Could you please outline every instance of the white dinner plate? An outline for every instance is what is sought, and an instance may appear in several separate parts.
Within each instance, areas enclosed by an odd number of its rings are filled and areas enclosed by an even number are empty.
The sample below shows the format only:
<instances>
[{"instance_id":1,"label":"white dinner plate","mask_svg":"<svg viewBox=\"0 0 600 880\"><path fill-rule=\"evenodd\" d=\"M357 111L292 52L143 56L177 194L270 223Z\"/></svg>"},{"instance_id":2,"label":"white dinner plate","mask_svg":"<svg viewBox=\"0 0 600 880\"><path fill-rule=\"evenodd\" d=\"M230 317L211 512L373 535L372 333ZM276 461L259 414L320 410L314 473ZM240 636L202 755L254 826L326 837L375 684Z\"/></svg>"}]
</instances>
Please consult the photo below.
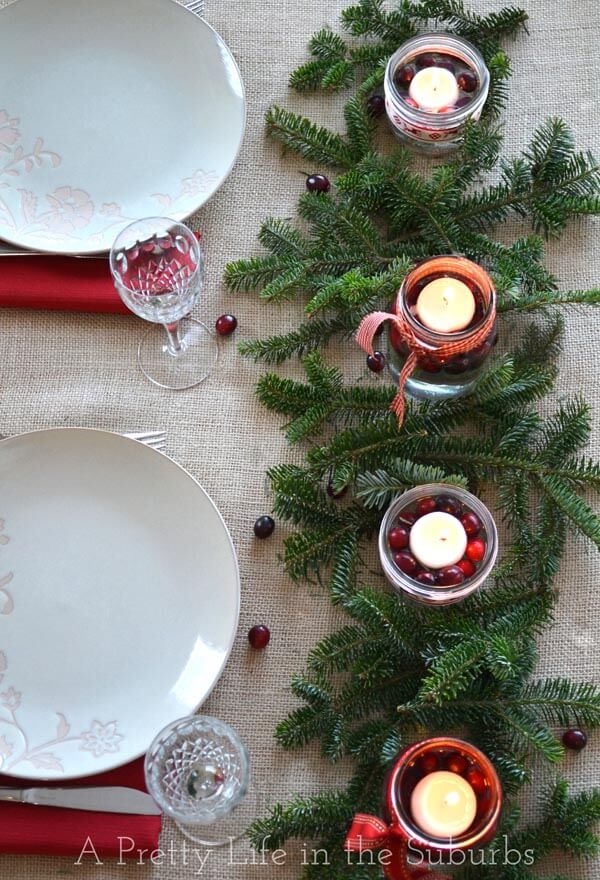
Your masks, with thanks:
<instances>
[{"instance_id":1,"label":"white dinner plate","mask_svg":"<svg viewBox=\"0 0 600 880\"><path fill-rule=\"evenodd\" d=\"M224 42L208 24L173 0L17 0L0 12L0 238L27 248L64 253L90 253L109 249L119 230L136 218L160 215L182 220L203 205L228 176L240 148L245 122L245 95L238 66Z\"/></svg>"},{"instance_id":2,"label":"white dinner plate","mask_svg":"<svg viewBox=\"0 0 600 880\"><path fill-rule=\"evenodd\" d=\"M231 650L239 614L239 577L236 556L227 528L213 502L194 479L167 457L135 441L102 431L64 428L34 432L1 441L0 446L0 772L31 779L74 778L108 770L143 755L156 733L170 722L194 711L214 687Z\"/></svg>"}]
</instances>

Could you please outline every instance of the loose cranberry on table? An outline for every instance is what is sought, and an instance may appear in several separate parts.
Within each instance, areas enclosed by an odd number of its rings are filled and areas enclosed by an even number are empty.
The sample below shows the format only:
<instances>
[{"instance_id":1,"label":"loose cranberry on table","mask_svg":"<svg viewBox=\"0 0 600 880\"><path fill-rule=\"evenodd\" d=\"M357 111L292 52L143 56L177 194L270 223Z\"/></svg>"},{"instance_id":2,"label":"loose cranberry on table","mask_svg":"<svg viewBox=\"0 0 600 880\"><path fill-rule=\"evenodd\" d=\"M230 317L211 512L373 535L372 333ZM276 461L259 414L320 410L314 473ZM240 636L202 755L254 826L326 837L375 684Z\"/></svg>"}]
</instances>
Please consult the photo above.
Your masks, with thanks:
<instances>
[{"instance_id":1,"label":"loose cranberry on table","mask_svg":"<svg viewBox=\"0 0 600 880\"><path fill-rule=\"evenodd\" d=\"M275 528L275 522L271 516L263 515L256 520L254 524L254 533L257 538L264 539L268 538L273 532Z\"/></svg>"},{"instance_id":2,"label":"loose cranberry on table","mask_svg":"<svg viewBox=\"0 0 600 880\"><path fill-rule=\"evenodd\" d=\"M237 319L234 315L228 314L223 314L216 320L215 325L216 332L220 335L225 336L234 332L237 327Z\"/></svg>"},{"instance_id":3,"label":"loose cranberry on table","mask_svg":"<svg viewBox=\"0 0 600 880\"><path fill-rule=\"evenodd\" d=\"M367 109L370 115L375 118L382 116L385 111L385 100L383 96L374 93L367 101Z\"/></svg>"},{"instance_id":4,"label":"loose cranberry on table","mask_svg":"<svg viewBox=\"0 0 600 880\"><path fill-rule=\"evenodd\" d=\"M562 741L566 748L576 751L582 750L587 744L587 736L584 731L577 729L569 729L563 734Z\"/></svg>"},{"instance_id":5,"label":"loose cranberry on table","mask_svg":"<svg viewBox=\"0 0 600 880\"><path fill-rule=\"evenodd\" d=\"M264 625L255 625L248 631L248 640L252 648L258 650L262 650L269 644L270 638L270 631L268 627Z\"/></svg>"},{"instance_id":6,"label":"loose cranberry on table","mask_svg":"<svg viewBox=\"0 0 600 880\"><path fill-rule=\"evenodd\" d=\"M325 175L319 174L312 174L307 177L306 182L306 189L310 192L328 193L330 189L330 181Z\"/></svg>"},{"instance_id":7,"label":"loose cranberry on table","mask_svg":"<svg viewBox=\"0 0 600 880\"><path fill-rule=\"evenodd\" d=\"M386 359L384 354L379 351L375 351L373 355L369 355L366 360L367 365L370 370L374 372L379 372L383 370L386 363Z\"/></svg>"}]
</instances>

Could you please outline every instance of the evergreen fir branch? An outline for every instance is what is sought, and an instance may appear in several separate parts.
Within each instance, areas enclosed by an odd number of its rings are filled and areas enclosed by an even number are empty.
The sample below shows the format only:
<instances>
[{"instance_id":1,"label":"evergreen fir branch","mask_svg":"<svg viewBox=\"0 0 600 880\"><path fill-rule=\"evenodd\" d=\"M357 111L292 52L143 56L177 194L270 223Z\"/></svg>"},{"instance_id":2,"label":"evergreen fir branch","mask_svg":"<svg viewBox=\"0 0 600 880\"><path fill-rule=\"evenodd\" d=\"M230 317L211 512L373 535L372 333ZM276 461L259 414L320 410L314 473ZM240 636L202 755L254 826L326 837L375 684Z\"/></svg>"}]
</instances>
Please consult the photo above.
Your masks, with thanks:
<instances>
[{"instance_id":1,"label":"evergreen fir branch","mask_svg":"<svg viewBox=\"0 0 600 880\"><path fill-rule=\"evenodd\" d=\"M518 298L501 301L498 308L499 312L522 311L528 311L547 308L549 306L580 305L596 305L600 303L600 288L593 288L589 290L562 291L544 290L531 294L521 294Z\"/></svg>"},{"instance_id":2,"label":"evergreen fir branch","mask_svg":"<svg viewBox=\"0 0 600 880\"><path fill-rule=\"evenodd\" d=\"M266 115L267 130L271 137L282 145L285 150L292 150L305 158L328 165L343 167L351 167L353 160L352 151L342 137L312 123L307 119L277 106L273 106L268 111Z\"/></svg>"},{"instance_id":3,"label":"evergreen fir branch","mask_svg":"<svg viewBox=\"0 0 600 880\"><path fill-rule=\"evenodd\" d=\"M329 194L303 193L298 206L300 223L268 218L258 235L267 255L230 264L225 277L232 291L255 291L266 299L301 298L307 318L290 332L241 344L244 354L275 364L297 355L305 357L306 381L299 382L268 373L259 381L258 396L267 408L283 416L291 443L322 435L308 450L305 465L272 468L275 514L296 527L284 542L284 562L292 579L311 579L329 586L332 599L349 618L346 625L320 642L309 656L307 674L295 677L292 690L301 703L278 727L278 740L289 749L317 740L328 761L349 756L357 769L346 790L314 798L296 798L253 826L254 844L280 845L289 837L318 837L334 853L328 866L305 865L304 880L365 880L377 871L345 860L340 843L354 811L376 809L386 767L403 745L428 731L457 731L481 746L497 765L506 793L516 793L530 777L528 762L535 752L554 762L563 752L552 728L574 724L596 727L600 721L600 696L593 685L560 679L534 680L537 635L552 619L555 597L552 586L571 525L600 545L600 521L584 498L589 489L600 490L600 465L581 454L591 431L589 409L582 400L564 401L553 415L541 417L536 403L554 386L562 325L557 308L599 304L599 289L564 291L545 265L543 237L559 235L572 217L600 214L600 171L593 155L577 150L567 125L550 119L535 131L527 148L511 159L499 159L503 135L492 120L506 101L510 62L499 41L525 27L526 13L510 7L484 16L466 9L461 0L404 0L390 7L381 0L362 0L343 14L343 25L355 39L349 42L325 27L310 42L311 59L291 75L297 90L356 88L344 107L344 136L276 106L268 112L267 127L276 142L319 166L340 170ZM352 337L363 315L375 309L387 309L411 264L439 252L460 252L488 267L498 290L501 334L504 314L539 310L543 321L527 328L515 352L490 361L469 397L441 403L408 403L402 429L387 408L397 389L391 382L344 384L342 372L327 365L319 353L331 339ZM458 608L433 609L404 606L390 593L363 586L369 544L379 528L382 512L395 494L418 482L450 480L476 489L493 483L497 507L512 537L489 589L477 592ZM407 37L432 24L473 39L485 58L492 79L483 122L467 126L459 153L423 174L403 147L381 155L374 145L378 123L367 113L367 99L381 88L386 60ZM502 824L512 846L533 844L535 862L557 850L594 856L599 846L591 827L600 815L600 796L594 792L573 798L558 782L541 821L520 831L513 812ZM469 869L460 880L533 880L528 866ZM501 242L492 237L495 228L514 216L535 232ZM324 485L349 491L343 502L327 496ZM483 175L498 169L500 173L491 184Z\"/></svg>"},{"instance_id":4,"label":"evergreen fir branch","mask_svg":"<svg viewBox=\"0 0 600 880\"><path fill-rule=\"evenodd\" d=\"M359 474L356 483L356 497L363 500L366 507L376 508L383 510L389 505L395 496L400 494L411 486L427 483L447 483L465 488L467 482L464 476L455 474L447 474L442 468L423 465L407 460L399 460L390 469Z\"/></svg>"}]
</instances>

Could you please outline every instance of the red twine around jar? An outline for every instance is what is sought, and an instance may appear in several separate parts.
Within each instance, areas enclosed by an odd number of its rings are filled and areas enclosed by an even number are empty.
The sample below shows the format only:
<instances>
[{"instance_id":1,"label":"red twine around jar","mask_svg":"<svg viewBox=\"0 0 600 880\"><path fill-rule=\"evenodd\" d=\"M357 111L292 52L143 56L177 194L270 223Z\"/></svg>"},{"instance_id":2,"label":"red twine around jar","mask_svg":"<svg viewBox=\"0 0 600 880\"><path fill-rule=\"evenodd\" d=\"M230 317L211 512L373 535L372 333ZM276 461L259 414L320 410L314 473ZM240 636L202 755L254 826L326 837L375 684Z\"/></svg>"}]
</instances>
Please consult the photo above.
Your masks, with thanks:
<instances>
[{"instance_id":1,"label":"red twine around jar","mask_svg":"<svg viewBox=\"0 0 600 880\"><path fill-rule=\"evenodd\" d=\"M388 847L395 857L391 863L381 863L388 880L450 880L450 878L431 872L428 867L416 866L411 866L408 860L408 842L403 833L392 825L388 825L378 817L366 814L356 814L346 837L344 848L348 852L363 852Z\"/></svg>"},{"instance_id":2,"label":"red twine around jar","mask_svg":"<svg viewBox=\"0 0 600 880\"><path fill-rule=\"evenodd\" d=\"M403 423L405 408L405 387L407 380L416 368L419 355L431 356L432 350L421 343L411 326L403 315L379 311L369 314L361 321L356 334L356 339L360 347L369 355L374 355L373 340L382 322L389 320L393 322L399 334L410 350L408 357L400 373L398 383L399 389L389 408L398 416L399 427ZM492 306L478 329L466 339L450 341L435 348L435 357L450 358L456 355L465 354L477 348L485 341L492 330L496 316L495 306Z\"/></svg>"}]
</instances>

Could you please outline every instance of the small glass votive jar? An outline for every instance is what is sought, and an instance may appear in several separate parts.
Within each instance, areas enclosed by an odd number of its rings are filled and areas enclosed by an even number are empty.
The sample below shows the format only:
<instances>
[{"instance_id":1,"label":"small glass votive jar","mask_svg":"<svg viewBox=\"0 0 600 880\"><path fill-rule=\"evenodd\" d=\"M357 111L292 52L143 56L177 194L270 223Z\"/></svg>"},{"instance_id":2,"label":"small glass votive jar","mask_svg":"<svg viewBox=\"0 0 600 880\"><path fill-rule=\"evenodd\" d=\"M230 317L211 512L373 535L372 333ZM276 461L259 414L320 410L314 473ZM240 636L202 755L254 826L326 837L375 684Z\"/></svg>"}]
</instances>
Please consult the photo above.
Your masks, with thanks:
<instances>
[{"instance_id":1,"label":"small glass votive jar","mask_svg":"<svg viewBox=\"0 0 600 880\"><path fill-rule=\"evenodd\" d=\"M392 862L386 871L387 877L405 876L395 871L394 856L406 861L409 869L413 866L426 870L440 866L465 865L467 851L487 845L496 834L502 807L503 795L500 781L490 759L473 745L453 737L436 737L410 745L399 754L392 770L386 778L384 796L384 817L391 830L390 840L401 840L408 843L407 849L394 853L395 848L392 844ZM453 836L436 836L419 825L414 813L413 793L417 785L430 774L445 773L460 776L460 788L472 789L475 799L475 816L467 829Z\"/></svg>"},{"instance_id":2,"label":"small glass votive jar","mask_svg":"<svg viewBox=\"0 0 600 880\"><path fill-rule=\"evenodd\" d=\"M430 33L414 37L404 43L388 61L384 83L386 111L393 132L398 139L421 152L439 156L456 149L460 142L467 121L479 119L489 91L490 76L483 57L473 45L461 37L442 33Z\"/></svg>"},{"instance_id":3,"label":"small glass votive jar","mask_svg":"<svg viewBox=\"0 0 600 880\"><path fill-rule=\"evenodd\" d=\"M473 494L459 487L448 484L437 483L417 486L398 497L389 507L381 523L379 534L379 557L384 574L396 592L413 601L431 606L439 606L457 603L479 589L493 569L498 551L498 536L495 521L488 508Z\"/></svg>"},{"instance_id":4,"label":"small glass votive jar","mask_svg":"<svg viewBox=\"0 0 600 880\"><path fill-rule=\"evenodd\" d=\"M402 317L420 346L415 370L407 379L405 389L408 394L420 399L442 400L466 395L472 390L484 364L497 341L496 318L496 291L490 276L481 266L461 256L437 256L419 263L404 279L392 311ZM432 331L417 318L416 305L420 293L428 284L440 278L455 279L469 287L475 299L474 317L466 328L453 332ZM390 321L388 333L388 366L396 382L410 353L409 347L394 324ZM459 347L462 353L449 356L443 352L449 344ZM490 328L481 340L483 326Z\"/></svg>"}]
</instances>

